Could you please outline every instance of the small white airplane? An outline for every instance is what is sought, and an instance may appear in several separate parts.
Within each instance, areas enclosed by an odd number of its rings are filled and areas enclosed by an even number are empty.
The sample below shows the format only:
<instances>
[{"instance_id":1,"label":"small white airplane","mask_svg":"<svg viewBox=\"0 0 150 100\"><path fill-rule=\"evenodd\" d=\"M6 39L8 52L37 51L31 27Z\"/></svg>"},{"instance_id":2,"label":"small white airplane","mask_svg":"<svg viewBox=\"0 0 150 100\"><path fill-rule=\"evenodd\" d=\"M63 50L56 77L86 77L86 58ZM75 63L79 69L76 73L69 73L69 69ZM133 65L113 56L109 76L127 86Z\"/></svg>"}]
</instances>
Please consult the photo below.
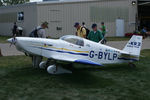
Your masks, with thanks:
<instances>
[{"instance_id":1,"label":"small white airplane","mask_svg":"<svg viewBox=\"0 0 150 100\"><path fill-rule=\"evenodd\" d=\"M76 63L87 64L91 65L102 66L106 64L126 63L129 63L130 66L136 66L131 62L137 61L139 60L142 43L142 36L138 36L134 35L129 41L126 45L123 50L121 50L108 46L99 43L93 42L89 40L72 35L67 35L65 36L64 36L59 39L47 39L41 38L21 37L11 38L7 40L7 41L15 45L18 50L23 52L27 55L31 55L32 59L32 63L34 67L45 68L47 68L48 73L53 74L72 73L69 69L68 71L63 65L62 67L62 62L68 64ZM49 59L46 61L42 61L42 57L45 57Z\"/></svg>"}]
</instances>

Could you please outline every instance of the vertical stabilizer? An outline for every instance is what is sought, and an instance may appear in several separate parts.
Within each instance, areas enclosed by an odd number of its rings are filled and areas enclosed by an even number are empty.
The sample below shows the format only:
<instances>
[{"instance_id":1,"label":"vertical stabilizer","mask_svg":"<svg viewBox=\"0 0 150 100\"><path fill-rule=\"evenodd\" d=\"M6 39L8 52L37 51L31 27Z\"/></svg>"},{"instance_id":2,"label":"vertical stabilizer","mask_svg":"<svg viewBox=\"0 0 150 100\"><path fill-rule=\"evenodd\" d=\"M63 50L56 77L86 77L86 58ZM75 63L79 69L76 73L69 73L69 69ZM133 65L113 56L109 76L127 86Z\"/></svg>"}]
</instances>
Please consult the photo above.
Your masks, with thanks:
<instances>
[{"instance_id":1,"label":"vertical stabilizer","mask_svg":"<svg viewBox=\"0 0 150 100\"><path fill-rule=\"evenodd\" d=\"M129 54L139 57L140 55L140 53L142 45L142 36L133 35L132 37L128 42L124 48L123 51L129 52Z\"/></svg>"}]
</instances>

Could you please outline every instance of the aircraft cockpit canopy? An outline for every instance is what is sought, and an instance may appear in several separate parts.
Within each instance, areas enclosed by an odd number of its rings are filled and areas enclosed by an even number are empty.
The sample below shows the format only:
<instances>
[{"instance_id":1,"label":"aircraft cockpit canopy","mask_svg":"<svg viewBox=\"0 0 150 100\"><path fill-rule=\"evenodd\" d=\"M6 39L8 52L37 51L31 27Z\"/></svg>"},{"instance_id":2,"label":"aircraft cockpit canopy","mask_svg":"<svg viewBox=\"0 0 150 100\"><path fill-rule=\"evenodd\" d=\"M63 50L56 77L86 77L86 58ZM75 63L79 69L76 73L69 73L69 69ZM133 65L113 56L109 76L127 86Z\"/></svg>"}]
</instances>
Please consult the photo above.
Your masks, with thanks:
<instances>
[{"instance_id":1,"label":"aircraft cockpit canopy","mask_svg":"<svg viewBox=\"0 0 150 100\"><path fill-rule=\"evenodd\" d=\"M81 46L84 46L84 40L81 38L77 36L71 35L67 35L60 38L60 39L73 44Z\"/></svg>"}]
</instances>

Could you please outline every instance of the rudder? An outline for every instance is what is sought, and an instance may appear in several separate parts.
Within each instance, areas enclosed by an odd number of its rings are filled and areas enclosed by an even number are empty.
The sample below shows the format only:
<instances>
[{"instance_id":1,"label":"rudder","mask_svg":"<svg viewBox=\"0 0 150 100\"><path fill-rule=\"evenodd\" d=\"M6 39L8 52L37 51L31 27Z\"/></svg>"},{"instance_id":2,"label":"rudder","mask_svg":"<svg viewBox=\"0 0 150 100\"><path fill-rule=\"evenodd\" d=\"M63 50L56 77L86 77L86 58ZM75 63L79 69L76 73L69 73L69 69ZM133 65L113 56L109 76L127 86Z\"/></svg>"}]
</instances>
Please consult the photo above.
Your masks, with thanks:
<instances>
[{"instance_id":1,"label":"rudder","mask_svg":"<svg viewBox=\"0 0 150 100\"><path fill-rule=\"evenodd\" d=\"M134 56L135 56L139 57L140 55L140 53L142 45L142 36L133 35L132 37L128 42L124 48L123 51L125 51Z\"/></svg>"}]
</instances>

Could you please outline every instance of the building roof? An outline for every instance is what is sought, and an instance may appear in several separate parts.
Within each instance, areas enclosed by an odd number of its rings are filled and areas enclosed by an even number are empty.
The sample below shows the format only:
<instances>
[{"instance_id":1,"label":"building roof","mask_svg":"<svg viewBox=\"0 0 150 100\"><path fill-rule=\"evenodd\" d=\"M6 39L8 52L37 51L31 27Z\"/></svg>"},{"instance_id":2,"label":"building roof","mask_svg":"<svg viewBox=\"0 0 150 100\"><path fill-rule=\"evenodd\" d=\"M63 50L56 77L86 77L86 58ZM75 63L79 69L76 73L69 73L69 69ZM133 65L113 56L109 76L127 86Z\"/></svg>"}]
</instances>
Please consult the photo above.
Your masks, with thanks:
<instances>
[{"instance_id":1,"label":"building roof","mask_svg":"<svg viewBox=\"0 0 150 100\"><path fill-rule=\"evenodd\" d=\"M90 2L94 2L105 1L107 0L67 0L63 1L53 1L39 2L30 2L22 4L13 5L5 6L1 6L0 9L10 8L17 7L27 6L38 5L43 5L56 4L64 4L77 3L81 3ZM118 1L116 0L110 0L113 1ZM121 0L117 0L119 1Z\"/></svg>"},{"instance_id":2,"label":"building roof","mask_svg":"<svg viewBox=\"0 0 150 100\"><path fill-rule=\"evenodd\" d=\"M42 2L38 2L36 3L40 5L41 4L60 4L73 3L82 3L87 2L100 1L107 1L105 0L65 0L63 1L50 1Z\"/></svg>"}]
</instances>

